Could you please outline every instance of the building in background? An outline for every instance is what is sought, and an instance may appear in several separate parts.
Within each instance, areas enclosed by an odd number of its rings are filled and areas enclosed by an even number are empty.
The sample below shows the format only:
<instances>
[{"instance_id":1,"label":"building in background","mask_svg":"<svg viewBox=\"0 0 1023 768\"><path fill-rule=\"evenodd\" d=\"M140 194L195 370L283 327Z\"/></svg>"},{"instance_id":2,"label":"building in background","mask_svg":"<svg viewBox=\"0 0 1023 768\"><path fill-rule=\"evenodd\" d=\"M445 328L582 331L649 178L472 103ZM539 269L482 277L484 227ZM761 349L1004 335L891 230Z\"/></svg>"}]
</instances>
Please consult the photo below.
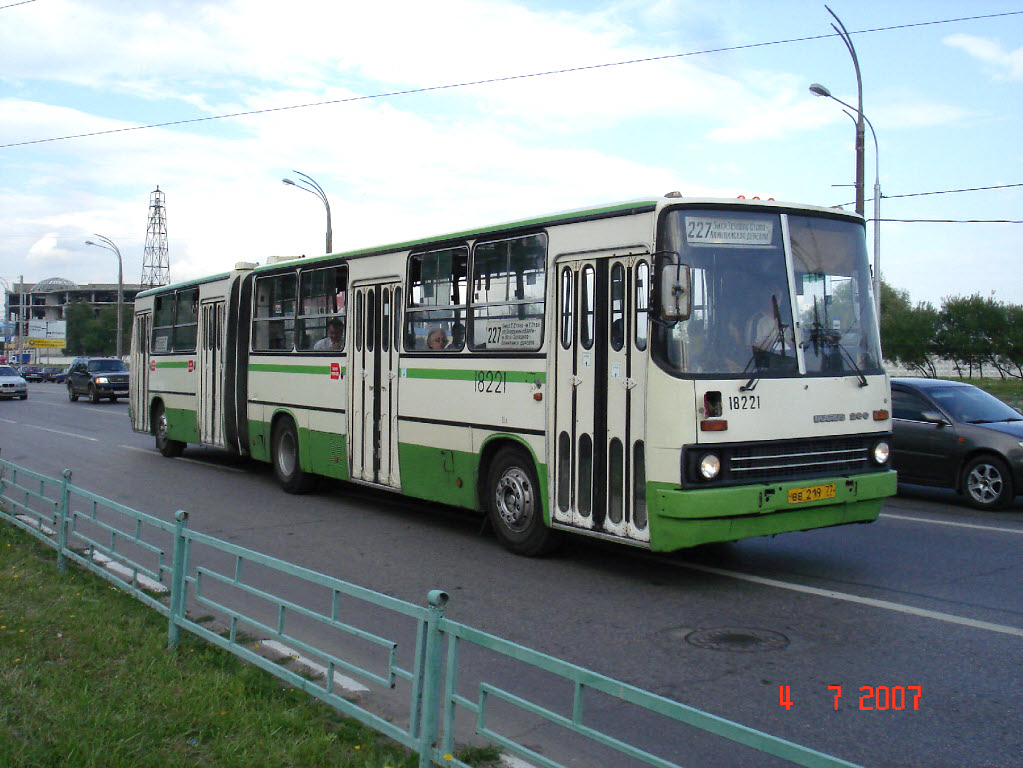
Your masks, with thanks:
<instances>
[{"instance_id":1,"label":"building in background","mask_svg":"<svg viewBox=\"0 0 1023 768\"><path fill-rule=\"evenodd\" d=\"M66 312L69 304L83 302L92 306L97 314L104 308L117 308L117 284L104 283L79 285L61 277L54 277L35 283L13 284L5 296L4 329L4 349L2 354L10 360L19 349L29 354L32 361L45 362L52 358L63 357L64 337L66 330ZM124 284L122 298L125 307L132 307L135 297L142 287L137 284Z\"/></svg>"}]
</instances>

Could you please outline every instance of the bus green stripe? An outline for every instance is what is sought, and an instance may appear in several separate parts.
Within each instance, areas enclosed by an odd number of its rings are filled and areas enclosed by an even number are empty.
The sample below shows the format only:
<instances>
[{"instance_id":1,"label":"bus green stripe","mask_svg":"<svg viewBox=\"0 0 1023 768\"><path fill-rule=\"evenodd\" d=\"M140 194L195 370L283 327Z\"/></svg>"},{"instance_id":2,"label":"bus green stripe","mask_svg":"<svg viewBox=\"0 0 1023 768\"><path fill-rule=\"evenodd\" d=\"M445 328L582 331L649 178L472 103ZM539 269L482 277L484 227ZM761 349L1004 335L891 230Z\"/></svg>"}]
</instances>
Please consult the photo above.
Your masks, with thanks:
<instances>
[{"instance_id":1,"label":"bus green stripe","mask_svg":"<svg viewBox=\"0 0 1023 768\"><path fill-rule=\"evenodd\" d=\"M173 369L184 369L188 367L188 361L160 361L155 363L156 368Z\"/></svg>"},{"instance_id":2,"label":"bus green stripe","mask_svg":"<svg viewBox=\"0 0 1023 768\"><path fill-rule=\"evenodd\" d=\"M460 381L476 381L481 370L477 369L471 370L451 370L420 368L401 368L402 378L407 378ZM537 382L544 383L547 375L543 372L519 371L500 371L508 383L523 383L532 384Z\"/></svg>"},{"instance_id":3,"label":"bus green stripe","mask_svg":"<svg viewBox=\"0 0 1023 768\"><path fill-rule=\"evenodd\" d=\"M310 374L316 375L331 374L331 365L298 365L276 364L260 364L250 364L249 369L251 371L278 373ZM346 372L346 368L341 366L340 371L342 375Z\"/></svg>"}]
</instances>

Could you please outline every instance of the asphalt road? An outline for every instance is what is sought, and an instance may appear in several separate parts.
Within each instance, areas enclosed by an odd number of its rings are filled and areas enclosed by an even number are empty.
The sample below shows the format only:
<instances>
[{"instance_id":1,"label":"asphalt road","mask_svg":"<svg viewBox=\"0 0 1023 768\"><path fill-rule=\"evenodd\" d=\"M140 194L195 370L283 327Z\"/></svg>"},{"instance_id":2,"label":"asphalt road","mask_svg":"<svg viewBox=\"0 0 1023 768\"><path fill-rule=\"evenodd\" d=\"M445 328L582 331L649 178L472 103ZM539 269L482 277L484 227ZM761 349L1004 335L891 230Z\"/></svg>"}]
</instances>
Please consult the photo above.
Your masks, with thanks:
<instances>
[{"instance_id":1,"label":"asphalt road","mask_svg":"<svg viewBox=\"0 0 1023 768\"><path fill-rule=\"evenodd\" d=\"M303 498L279 491L268 466L190 447L180 459L166 460L154 450L151 437L130 432L126 403L70 403L60 384L31 384L29 400L0 402L1 457L53 477L70 467L75 484L166 520L178 509L188 509L192 528L419 605L435 587L449 592L448 617L778 737L872 768L1012 768L1023 763L1023 498L1004 513L979 513L959 504L950 493L911 487L887 503L878 523L700 548L665 556L579 539L554 559L532 560L508 554L466 513L340 483ZM691 766L770 766L787 764L705 736L675 740L656 721L641 722L608 705L601 726L640 733L650 744L664 739L669 757ZM558 733L538 725L518 735L541 750L557 743ZM584 753L575 764L594 766Z\"/></svg>"}]
</instances>

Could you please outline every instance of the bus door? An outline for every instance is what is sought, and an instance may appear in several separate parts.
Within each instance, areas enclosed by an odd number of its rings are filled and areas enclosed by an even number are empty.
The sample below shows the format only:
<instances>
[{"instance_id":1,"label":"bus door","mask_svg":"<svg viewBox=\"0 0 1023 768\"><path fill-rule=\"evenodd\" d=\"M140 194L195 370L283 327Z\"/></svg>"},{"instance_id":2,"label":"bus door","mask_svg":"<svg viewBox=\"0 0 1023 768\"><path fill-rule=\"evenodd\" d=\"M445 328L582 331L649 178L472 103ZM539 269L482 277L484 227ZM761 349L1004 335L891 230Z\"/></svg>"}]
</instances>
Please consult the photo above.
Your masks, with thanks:
<instances>
[{"instance_id":1,"label":"bus door","mask_svg":"<svg viewBox=\"0 0 1023 768\"><path fill-rule=\"evenodd\" d=\"M223 390L224 374L223 345L225 322L225 301L202 302L200 309L198 348L198 386L197 425L201 444L222 446L224 442L224 394Z\"/></svg>"},{"instance_id":2,"label":"bus door","mask_svg":"<svg viewBox=\"0 0 1023 768\"><path fill-rule=\"evenodd\" d=\"M130 395L132 428L136 431L146 432L150 431L150 419L148 391L148 382L150 370L149 350L152 321L152 312L146 312L135 315L132 337L133 342L130 365Z\"/></svg>"},{"instance_id":3,"label":"bus door","mask_svg":"<svg viewBox=\"0 0 1023 768\"><path fill-rule=\"evenodd\" d=\"M553 515L555 522L601 532L615 537L649 541L645 488L645 403L650 280L650 259L644 246L596 254L562 256L557 263L557 327L555 361L555 413Z\"/></svg>"},{"instance_id":4,"label":"bus door","mask_svg":"<svg viewBox=\"0 0 1023 768\"><path fill-rule=\"evenodd\" d=\"M397 452L397 414L398 350L395 344L399 319L401 287L399 282L354 286L354 307L353 340L349 360L350 419L348 433L351 478L393 487L400 487Z\"/></svg>"}]
</instances>

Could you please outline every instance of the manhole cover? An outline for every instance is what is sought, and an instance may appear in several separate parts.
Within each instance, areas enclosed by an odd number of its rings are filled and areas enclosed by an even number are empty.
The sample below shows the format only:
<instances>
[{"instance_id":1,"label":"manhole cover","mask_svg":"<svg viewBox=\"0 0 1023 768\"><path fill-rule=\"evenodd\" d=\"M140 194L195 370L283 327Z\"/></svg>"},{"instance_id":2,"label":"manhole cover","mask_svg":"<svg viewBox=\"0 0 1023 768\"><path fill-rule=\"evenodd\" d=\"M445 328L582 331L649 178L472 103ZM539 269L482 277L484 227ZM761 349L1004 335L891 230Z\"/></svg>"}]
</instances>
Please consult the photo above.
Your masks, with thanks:
<instances>
[{"instance_id":1,"label":"manhole cover","mask_svg":"<svg viewBox=\"0 0 1023 768\"><path fill-rule=\"evenodd\" d=\"M685 641L690 644L702 648L721 651L744 652L760 652L784 649L789 643L788 638L780 633L762 629L725 627L719 628L695 630L685 636Z\"/></svg>"}]
</instances>

